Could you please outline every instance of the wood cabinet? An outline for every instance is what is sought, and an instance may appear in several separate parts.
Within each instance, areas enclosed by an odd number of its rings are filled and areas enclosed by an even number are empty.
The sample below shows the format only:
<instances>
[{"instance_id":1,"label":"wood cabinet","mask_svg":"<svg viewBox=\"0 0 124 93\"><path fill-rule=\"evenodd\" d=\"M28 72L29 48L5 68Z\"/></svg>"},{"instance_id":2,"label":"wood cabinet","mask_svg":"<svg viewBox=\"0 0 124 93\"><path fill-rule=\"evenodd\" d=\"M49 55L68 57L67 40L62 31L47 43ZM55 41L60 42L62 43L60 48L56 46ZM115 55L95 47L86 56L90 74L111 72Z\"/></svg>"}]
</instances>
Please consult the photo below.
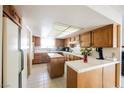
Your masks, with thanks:
<instances>
[{"instance_id":1,"label":"wood cabinet","mask_svg":"<svg viewBox=\"0 0 124 93\"><path fill-rule=\"evenodd\" d=\"M88 32L87 32L80 34L80 44L81 48L96 47L94 48L101 47L105 48L108 47L106 48L113 47L119 47L120 43L119 42L120 38L119 34L120 35L119 27L118 24L109 24L111 25L106 25L106 26L95 29ZM71 41L75 40L77 38L73 39L73 37L71 37Z\"/></svg>"},{"instance_id":2,"label":"wood cabinet","mask_svg":"<svg viewBox=\"0 0 124 93\"><path fill-rule=\"evenodd\" d=\"M33 64L46 63L49 61L48 57L48 53L34 53L34 58L32 62Z\"/></svg>"},{"instance_id":3,"label":"wood cabinet","mask_svg":"<svg viewBox=\"0 0 124 93\"><path fill-rule=\"evenodd\" d=\"M65 47L70 47L71 46L70 43L74 43L75 41L79 41L79 35L75 36L68 38L65 39L65 44L64 42Z\"/></svg>"},{"instance_id":4,"label":"wood cabinet","mask_svg":"<svg viewBox=\"0 0 124 93\"><path fill-rule=\"evenodd\" d=\"M79 35L78 35L76 36L75 37L75 41L79 41Z\"/></svg>"},{"instance_id":5,"label":"wood cabinet","mask_svg":"<svg viewBox=\"0 0 124 93\"><path fill-rule=\"evenodd\" d=\"M65 60L66 61L80 60L81 58L80 57L69 54L64 54Z\"/></svg>"},{"instance_id":6,"label":"wood cabinet","mask_svg":"<svg viewBox=\"0 0 124 93\"><path fill-rule=\"evenodd\" d=\"M81 48L84 48L91 47L91 32L87 32L80 35L80 44Z\"/></svg>"},{"instance_id":7,"label":"wood cabinet","mask_svg":"<svg viewBox=\"0 0 124 93\"><path fill-rule=\"evenodd\" d=\"M49 56L49 61L47 65L47 67L49 74L51 78L55 78L58 77L63 76L64 72L64 65L65 63L64 56L63 56L59 54L55 54L54 57L50 55ZM58 58L58 56L59 56L59 57Z\"/></svg>"},{"instance_id":8,"label":"wood cabinet","mask_svg":"<svg viewBox=\"0 0 124 93\"><path fill-rule=\"evenodd\" d=\"M68 66L67 67L67 87L70 88L111 88L116 87L116 77L115 79L116 75L115 76L116 72L115 69L115 65L116 64L104 67L99 68L84 72L80 73L78 73L74 70Z\"/></svg>"},{"instance_id":9,"label":"wood cabinet","mask_svg":"<svg viewBox=\"0 0 124 93\"><path fill-rule=\"evenodd\" d=\"M64 42L65 46L66 47L71 47L69 46L70 40L70 38L66 38L68 39L65 39L65 44Z\"/></svg>"},{"instance_id":10,"label":"wood cabinet","mask_svg":"<svg viewBox=\"0 0 124 93\"><path fill-rule=\"evenodd\" d=\"M95 47L113 47L113 25L109 25L95 30L93 31L92 32L92 46Z\"/></svg>"},{"instance_id":11,"label":"wood cabinet","mask_svg":"<svg viewBox=\"0 0 124 93\"><path fill-rule=\"evenodd\" d=\"M56 47L64 47L64 41L65 43L64 39L56 39L55 42Z\"/></svg>"},{"instance_id":12,"label":"wood cabinet","mask_svg":"<svg viewBox=\"0 0 124 93\"><path fill-rule=\"evenodd\" d=\"M103 70L103 87L106 88L112 88L113 87L114 89L115 85L115 65L111 65L111 66L104 67Z\"/></svg>"},{"instance_id":13,"label":"wood cabinet","mask_svg":"<svg viewBox=\"0 0 124 93\"><path fill-rule=\"evenodd\" d=\"M67 67L67 88L101 88L102 86L102 68L97 69L90 71L89 71L82 73L78 73L69 67Z\"/></svg>"},{"instance_id":14,"label":"wood cabinet","mask_svg":"<svg viewBox=\"0 0 124 93\"><path fill-rule=\"evenodd\" d=\"M35 46L40 46L41 44L41 39L40 41L41 38L37 36L33 36L32 39L32 43L33 41Z\"/></svg>"}]
</instances>

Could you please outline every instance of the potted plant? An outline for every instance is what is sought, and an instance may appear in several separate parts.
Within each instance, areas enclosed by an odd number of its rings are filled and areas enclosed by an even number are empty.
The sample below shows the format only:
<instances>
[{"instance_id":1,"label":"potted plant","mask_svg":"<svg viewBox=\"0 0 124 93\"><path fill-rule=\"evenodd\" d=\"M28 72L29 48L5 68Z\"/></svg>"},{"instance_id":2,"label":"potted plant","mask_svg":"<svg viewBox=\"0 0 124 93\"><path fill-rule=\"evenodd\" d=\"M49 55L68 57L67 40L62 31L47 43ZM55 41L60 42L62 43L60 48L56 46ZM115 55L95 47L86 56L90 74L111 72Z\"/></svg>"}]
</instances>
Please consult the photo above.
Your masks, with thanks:
<instances>
[{"instance_id":1,"label":"potted plant","mask_svg":"<svg viewBox=\"0 0 124 93\"><path fill-rule=\"evenodd\" d=\"M92 48L82 48L81 50L81 54L84 55L84 59L83 57L84 63L86 63L88 62L87 56L91 54Z\"/></svg>"}]
</instances>

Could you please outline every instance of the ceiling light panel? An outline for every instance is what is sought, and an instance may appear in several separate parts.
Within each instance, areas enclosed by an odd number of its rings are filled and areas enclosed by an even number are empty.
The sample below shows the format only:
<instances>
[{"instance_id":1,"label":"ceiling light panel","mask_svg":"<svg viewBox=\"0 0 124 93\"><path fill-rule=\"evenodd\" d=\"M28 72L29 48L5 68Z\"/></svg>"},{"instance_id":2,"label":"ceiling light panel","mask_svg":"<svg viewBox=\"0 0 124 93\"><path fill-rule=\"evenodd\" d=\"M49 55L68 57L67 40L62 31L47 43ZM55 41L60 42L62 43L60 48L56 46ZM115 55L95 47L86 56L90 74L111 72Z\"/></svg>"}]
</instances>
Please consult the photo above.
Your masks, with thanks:
<instances>
[{"instance_id":1,"label":"ceiling light panel","mask_svg":"<svg viewBox=\"0 0 124 93\"><path fill-rule=\"evenodd\" d=\"M70 25L66 25L61 23L57 23L54 25L54 29L57 30L63 31L67 29L69 26Z\"/></svg>"},{"instance_id":2,"label":"ceiling light panel","mask_svg":"<svg viewBox=\"0 0 124 93\"><path fill-rule=\"evenodd\" d=\"M76 32L80 30L80 28L76 27L69 27L69 28L64 31L66 32L70 32L71 33Z\"/></svg>"}]
</instances>

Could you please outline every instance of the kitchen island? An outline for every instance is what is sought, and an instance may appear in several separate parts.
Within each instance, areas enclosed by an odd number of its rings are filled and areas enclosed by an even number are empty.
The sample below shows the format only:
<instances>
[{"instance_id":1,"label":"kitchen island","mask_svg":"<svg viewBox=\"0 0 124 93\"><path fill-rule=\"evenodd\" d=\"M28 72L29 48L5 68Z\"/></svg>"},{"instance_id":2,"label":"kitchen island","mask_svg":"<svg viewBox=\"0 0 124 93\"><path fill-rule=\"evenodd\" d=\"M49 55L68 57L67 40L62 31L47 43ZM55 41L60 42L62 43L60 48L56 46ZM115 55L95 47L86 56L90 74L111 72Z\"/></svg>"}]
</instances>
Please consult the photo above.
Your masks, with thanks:
<instances>
[{"instance_id":1,"label":"kitchen island","mask_svg":"<svg viewBox=\"0 0 124 93\"><path fill-rule=\"evenodd\" d=\"M47 63L47 67L49 75L51 78L55 78L58 77L63 76L64 72L64 65L65 63L64 56L61 55L57 53L48 53L49 58L49 62Z\"/></svg>"},{"instance_id":2,"label":"kitchen island","mask_svg":"<svg viewBox=\"0 0 124 93\"><path fill-rule=\"evenodd\" d=\"M84 63L83 60L67 61L66 60L67 70L67 87L70 88L107 88L118 87L117 81L119 77L117 76L120 76L116 73L118 72L117 69L118 65L120 64L119 61L109 60L98 60L94 58L90 57L88 57L88 63Z\"/></svg>"}]
</instances>

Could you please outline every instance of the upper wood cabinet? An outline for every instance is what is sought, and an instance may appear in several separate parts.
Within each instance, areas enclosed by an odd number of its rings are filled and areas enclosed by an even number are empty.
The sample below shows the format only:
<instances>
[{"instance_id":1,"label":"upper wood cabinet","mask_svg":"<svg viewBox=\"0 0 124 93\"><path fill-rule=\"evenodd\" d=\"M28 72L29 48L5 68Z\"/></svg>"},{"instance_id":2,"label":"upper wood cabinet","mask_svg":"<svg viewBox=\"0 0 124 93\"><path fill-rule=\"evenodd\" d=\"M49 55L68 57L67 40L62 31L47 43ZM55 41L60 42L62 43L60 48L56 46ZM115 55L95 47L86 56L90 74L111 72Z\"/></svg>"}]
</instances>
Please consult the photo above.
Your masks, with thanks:
<instances>
[{"instance_id":1,"label":"upper wood cabinet","mask_svg":"<svg viewBox=\"0 0 124 93\"><path fill-rule=\"evenodd\" d=\"M105 48L110 47L119 47L120 45L120 35L119 37L120 33L119 26L116 24L109 24L111 25L107 25L103 27L101 27L91 31L83 33L82 35L81 33L79 39L81 48L96 47L94 48L101 47ZM65 45L67 46L68 44L69 46L68 39L72 42L74 40L76 40L76 37L75 39L73 38L70 38L66 39L66 41ZM78 40L78 37L77 38Z\"/></svg>"},{"instance_id":2,"label":"upper wood cabinet","mask_svg":"<svg viewBox=\"0 0 124 93\"><path fill-rule=\"evenodd\" d=\"M69 47L70 45L69 46L70 40L70 38L65 39L65 43L64 41L65 45L64 43L65 47Z\"/></svg>"},{"instance_id":3,"label":"upper wood cabinet","mask_svg":"<svg viewBox=\"0 0 124 93\"><path fill-rule=\"evenodd\" d=\"M56 47L64 47L64 39L56 39L55 42Z\"/></svg>"},{"instance_id":4,"label":"upper wood cabinet","mask_svg":"<svg viewBox=\"0 0 124 93\"><path fill-rule=\"evenodd\" d=\"M87 32L80 35L80 45L82 48L91 47L91 32Z\"/></svg>"},{"instance_id":5,"label":"upper wood cabinet","mask_svg":"<svg viewBox=\"0 0 124 93\"><path fill-rule=\"evenodd\" d=\"M35 46L40 46L41 44L40 45L41 41L40 43L40 37L36 36L33 36L32 39L32 43L33 41Z\"/></svg>"},{"instance_id":6,"label":"upper wood cabinet","mask_svg":"<svg viewBox=\"0 0 124 93\"><path fill-rule=\"evenodd\" d=\"M117 25L110 24L112 25L108 25L97 29L93 31L92 32L92 47L117 47Z\"/></svg>"},{"instance_id":7,"label":"upper wood cabinet","mask_svg":"<svg viewBox=\"0 0 124 93\"><path fill-rule=\"evenodd\" d=\"M79 41L79 35L78 35L76 36L75 37L75 41Z\"/></svg>"}]
</instances>

